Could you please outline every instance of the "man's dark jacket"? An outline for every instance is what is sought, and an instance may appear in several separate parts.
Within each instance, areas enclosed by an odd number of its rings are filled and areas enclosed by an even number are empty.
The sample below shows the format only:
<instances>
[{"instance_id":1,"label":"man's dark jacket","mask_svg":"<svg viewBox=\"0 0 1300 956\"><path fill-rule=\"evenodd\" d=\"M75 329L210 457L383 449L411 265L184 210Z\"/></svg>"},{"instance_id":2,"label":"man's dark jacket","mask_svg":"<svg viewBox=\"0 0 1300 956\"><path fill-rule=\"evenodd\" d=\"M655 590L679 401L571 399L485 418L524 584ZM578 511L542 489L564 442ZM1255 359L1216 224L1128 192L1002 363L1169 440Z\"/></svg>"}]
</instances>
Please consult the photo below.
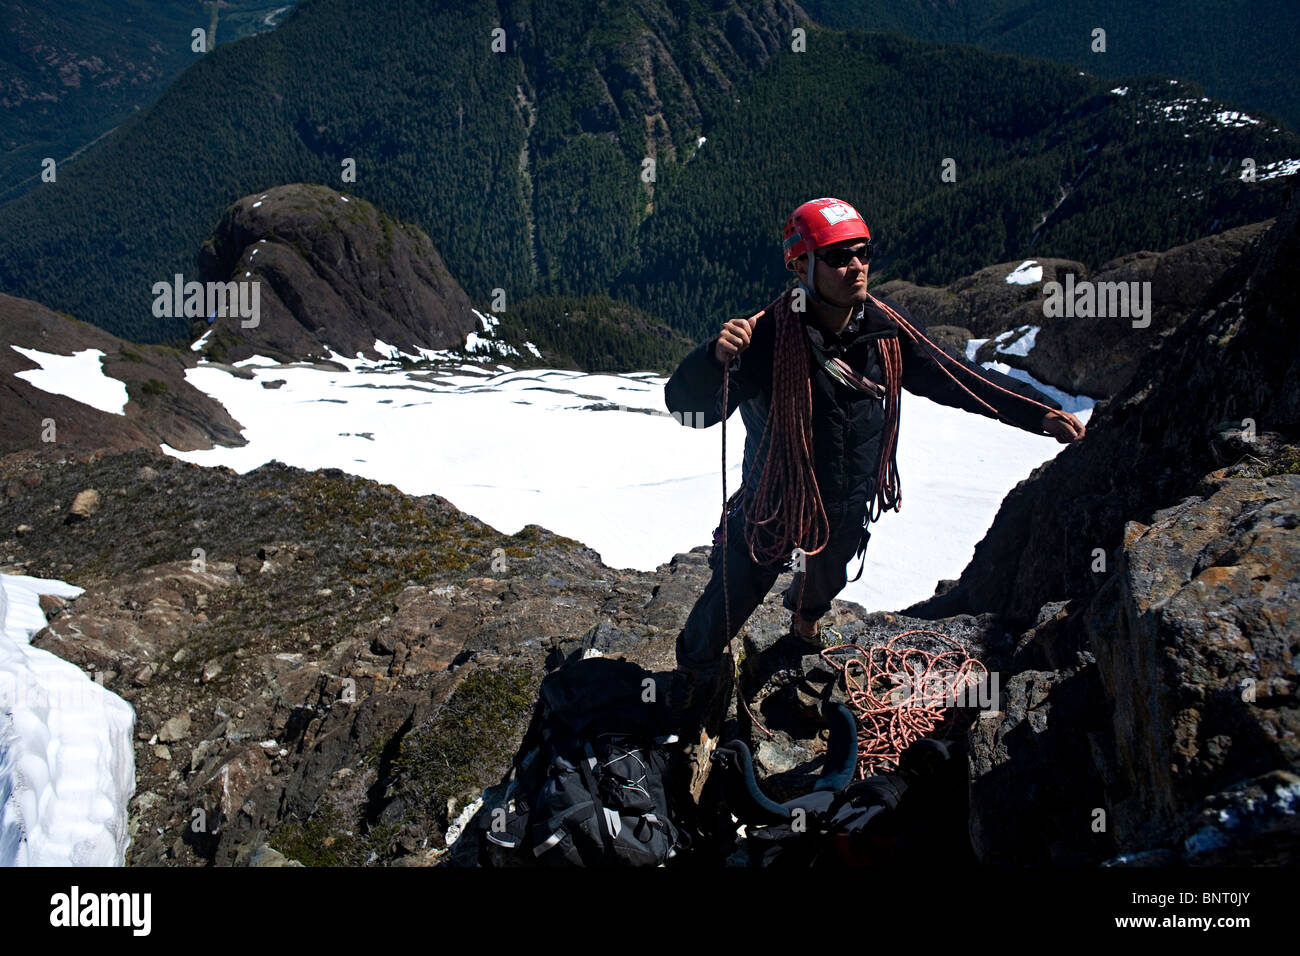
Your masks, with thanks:
<instances>
[{"instance_id":1,"label":"man's dark jacket","mask_svg":"<svg viewBox=\"0 0 1300 956\"><path fill-rule=\"evenodd\" d=\"M885 421L884 400L833 381L809 355L812 382L814 468L823 503L831 520L852 520L863 513L875 489ZM908 391L949 406L997 418L958 387L936 364L925 343L915 343L870 299L838 336L825 335L814 323L809 312L795 313L806 326L806 332L828 355L838 356L875 383L886 383L877 342L883 338L900 338L903 371L902 384ZM760 474L751 470L762 465L759 446L771 397L775 320L773 308L762 313L730 376L727 417L739 406L747 433L743 468L752 498ZM722 364L716 360L716 335L687 354L664 387L667 407L684 426L707 427L721 421ZM1045 409L991 388L945 363L955 378L1001 413L1002 418L1033 434L1047 435L1040 427ZM1058 410L1062 406L1027 383L971 363L961 356L948 352L963 365L1011 392ZM926 327L891 300L881 299L924 335Z\"/></svg>"}]
</instances>

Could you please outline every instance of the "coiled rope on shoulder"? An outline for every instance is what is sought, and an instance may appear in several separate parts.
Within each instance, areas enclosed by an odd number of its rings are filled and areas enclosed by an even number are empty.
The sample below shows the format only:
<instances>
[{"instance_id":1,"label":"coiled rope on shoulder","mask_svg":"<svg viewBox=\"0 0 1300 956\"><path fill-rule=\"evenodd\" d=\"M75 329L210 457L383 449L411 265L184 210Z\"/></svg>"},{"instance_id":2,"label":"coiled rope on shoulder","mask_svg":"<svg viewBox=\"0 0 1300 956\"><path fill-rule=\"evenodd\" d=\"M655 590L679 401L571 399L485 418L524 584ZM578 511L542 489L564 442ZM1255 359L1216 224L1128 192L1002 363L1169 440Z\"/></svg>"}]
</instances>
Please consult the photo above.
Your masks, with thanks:
<instances>
[{"instance_id":1,"label":"coiled rope on shoulder","mask_svg":"<svg viewBox=\"0 0 1300 956\"><path fill-rule=\"evenodd\" d=\"M791 309L792 288L753 317L756 323L768 310L774 313L776 328L772 375L772 397L759 450L767 449L753 501L746 509L746 534L750 556L756 563L771 564L787 560L797 546L806 555L818 554L827 544L830 529L814 471L811 380L808 344L801 319ZM901 511L902 498L897 463L903 365L899 337L878 339L884 378L885 423L874 495L868 506L868 521L875 522L886 510ZM883 311L914 344L928 346L927 356L962 390L996 417L1006 420L1001 412L974 393L944 366L943 361L995 390L1050 411L1050 407L998 385L946 353L887 304L869 294L870 301ZM723 535L728 513L744 501L750 478L729 500L726 494L726 455L725 434L731 361L724 367L722 405Z\"/></svg>"}]
</instances>

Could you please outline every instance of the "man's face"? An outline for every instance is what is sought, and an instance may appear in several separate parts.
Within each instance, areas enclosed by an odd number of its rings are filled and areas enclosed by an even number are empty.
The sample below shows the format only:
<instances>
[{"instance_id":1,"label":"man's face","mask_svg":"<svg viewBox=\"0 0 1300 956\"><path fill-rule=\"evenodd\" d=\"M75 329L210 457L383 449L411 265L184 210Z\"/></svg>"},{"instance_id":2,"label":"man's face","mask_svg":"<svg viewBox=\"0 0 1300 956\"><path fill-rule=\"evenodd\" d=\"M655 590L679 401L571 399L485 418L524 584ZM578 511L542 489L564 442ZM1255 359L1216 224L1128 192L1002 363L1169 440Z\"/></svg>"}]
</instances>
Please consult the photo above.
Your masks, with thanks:
<instances>
[{"instance_id":1,"label":"man's face","mask_svg":"<svg viewBox=\"0 0 1300 956\"><path fill-rule=\"evenodd\" d=\"M830 245L816 251L815 289L821 297L836 304L851 306L866 301L869 265L862 257L870 258L868 240L856 239ZM796 261L796 268L801 279L807 282L807 257ZM855 250L859 255L848 257L849 250ZM842 262L838 267L829 263Z\"/></svg>"}]
</instances>

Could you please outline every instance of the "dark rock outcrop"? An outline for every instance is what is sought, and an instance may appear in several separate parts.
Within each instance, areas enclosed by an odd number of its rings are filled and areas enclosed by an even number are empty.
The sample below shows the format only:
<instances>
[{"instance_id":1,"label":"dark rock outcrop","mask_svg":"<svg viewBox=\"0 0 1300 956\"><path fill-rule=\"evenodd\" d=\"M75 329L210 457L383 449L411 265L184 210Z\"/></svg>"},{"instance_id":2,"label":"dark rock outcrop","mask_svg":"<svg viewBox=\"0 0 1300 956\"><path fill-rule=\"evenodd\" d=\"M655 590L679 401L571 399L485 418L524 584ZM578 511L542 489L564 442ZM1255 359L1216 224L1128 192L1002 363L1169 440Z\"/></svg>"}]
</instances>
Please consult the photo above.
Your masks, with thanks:
<instances>
[{"instance_id":1,"label":"dark rock outcrop","mask_svg":"<svg viewBox=\"0 0 1300 956\"><path fill-rule=\"evenodd\" d=\"M1065 450L1012 492L959 582L905 613L944 619L959 613L990 612L1015 630L1032 621L1002 679L1011 705L971 737L971 829L981 861L1024 864L1076 862L1242 864L1293 862L1300 847L1298 713L1300 626L1294 614L1300 594L1300 396L1295 357L1277 343L1295 339L1296 257L1300 247L1300 207L1292 207L1211 293L1204 311L1178 327L1142 366L1136 380L1092 419L1086 440ZM1043 806L1050 805L1056 823L1043 820Z\"/></svg>"},{"instance_id":2,"label":"dark rock outcrop","mask_svg":"<svg viewBox=\"0 0 1300 956\"><path fill-rule=\"evenodd\" d=\"M1024 285L1006 283L1005 278L1021 263L1013 262L989 266L944 288L917 286L900 279L884 283L872 291L897 301L936 330L935 341L964 351L967 338L989 338L977 351L977 361L1000 361L1070 393L1108 399L1132 380L1140 365L1170 332L1202 305L1205 296L1273 222L1269 220L1227 231L1158 253L1138 251L1103 264L1093 275L1081 262L1049 258L1033 260L1043 269L1041 282ZM1072 274L1074 283L1151 283L1150 326L1135 329L1131 320L1118 317L1045 317L1043 283L1065 283L1067 274ZM996 350L1013 344L1017 336L1009 336L999 343L991 340L1002 333L1025 326L1038 326L1034 346L1026 357Z\"/></svg>"},{"instance_id":3,"label":"dark rock outcrop","mask_svg":"<svg viewBox=\"0 0 1300 956\"><path fill-rule=\"evenodd\" d=\"M1300 814L1284 806L1300 798L1300 788L1271 800L1204 828L1199 802L1277 771L1294 775L1300 768L1300 708L1295 700L1300 674L1300 473L1258 477L1213 478L1198 496L1155 514L1151 527L1130 523L1118 568L1082 615L1112 716L1116 760L1107 790L1113 795L1111 823L1117 845L1129 847L1172 841L1198 862L1260 863L1274 850L1268 845L1300 842Z\"/></svg>"},{"instance_id":4,"label":"dark rock outcrop","mask_svg":"<svg viewBox=\"0 0 1300 956\"><path fill-rule=\"evenodd\" d=\"M1295 610L1300 594L1299 475L1285 473L1262 477L1211 475L1199 496L1157 513L1150 526L1130 521L1115 571L1091 602L1050 605L1057 612L1024 635L1004 673L1002 708L996 718L977 721L971 739L971 832L982 861L1006 864L1093 864L1113 858L1185 863L1245 865L1291 861L1300 845L1300 818L1293 809L1300 782L1300 711L1295 707L1300 633ZM1220 816L1210 809L1233 808Z\"/></svg>"},{"instance_id":5,"label":"dark rock outcrop","mask_svg":"<svg viewBox=\"0 0 1300 956\"><path fill-rule=\"evenodd\" d=\"M327 346L350 358L360 352L374 360L376 338L409 354L417 354L417 347L436 349L463 346L467 333L480 327L464 291L446 269L427 235L414 226L396 222L367 201L317 185L290 184L245 197L229 207L200 253L200 277L203 282L260 281L258 325L246 329L238 315L196 321L192 329L195 339L210 327L215 331L202 352L211 358L233 363L259 353L284 360L327 358Z\"/></svg>"},{"instance_id":6,"label":"dark rock outcrop","mask_svg":"<svg viewBox=\"0 0 1300 956\"><path fill-rule=\"evenodd\" d=\"M1091 597L1105 578L1106 566L1097 564L1097 552L1114 558L1129 519L1149 523L1153 512L1194 493L1207 473L1255 454L1270 431L1293 440L1300 436L1300 359L1279 343L1294 341L1300 318L1300 269L1300 204L1294 204L1208 294L1203 309L1153 346L1133 380L1112 400L1098 404L1083 441L1065 449L1013 489L956 586L907 610L925 618L992 611L1025 627L1047 601Z\"/></svg>"}]
</instances>

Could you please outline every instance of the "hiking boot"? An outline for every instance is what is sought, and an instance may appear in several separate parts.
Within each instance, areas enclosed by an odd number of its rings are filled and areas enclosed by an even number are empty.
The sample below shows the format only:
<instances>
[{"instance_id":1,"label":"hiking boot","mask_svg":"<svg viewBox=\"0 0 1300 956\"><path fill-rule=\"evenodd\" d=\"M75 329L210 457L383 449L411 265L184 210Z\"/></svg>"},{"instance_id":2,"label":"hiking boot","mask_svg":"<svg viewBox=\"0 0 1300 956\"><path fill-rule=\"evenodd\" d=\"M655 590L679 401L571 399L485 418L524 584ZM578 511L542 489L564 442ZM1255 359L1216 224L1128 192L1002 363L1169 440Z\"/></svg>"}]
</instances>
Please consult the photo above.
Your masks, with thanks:
<instances>
[{"instance_id":1,"label":"hiking boot","mask_svg":"<svg viewBox=\"0 0 1300 956\"><path fill-rule=\"evenodd\" d=\"M801 615L796 612L792 612L789 634L793 636L798 642L809 648L820 650L824 647L820 619L810 622L803 619Z\"/></svg>"}]
</instances>

